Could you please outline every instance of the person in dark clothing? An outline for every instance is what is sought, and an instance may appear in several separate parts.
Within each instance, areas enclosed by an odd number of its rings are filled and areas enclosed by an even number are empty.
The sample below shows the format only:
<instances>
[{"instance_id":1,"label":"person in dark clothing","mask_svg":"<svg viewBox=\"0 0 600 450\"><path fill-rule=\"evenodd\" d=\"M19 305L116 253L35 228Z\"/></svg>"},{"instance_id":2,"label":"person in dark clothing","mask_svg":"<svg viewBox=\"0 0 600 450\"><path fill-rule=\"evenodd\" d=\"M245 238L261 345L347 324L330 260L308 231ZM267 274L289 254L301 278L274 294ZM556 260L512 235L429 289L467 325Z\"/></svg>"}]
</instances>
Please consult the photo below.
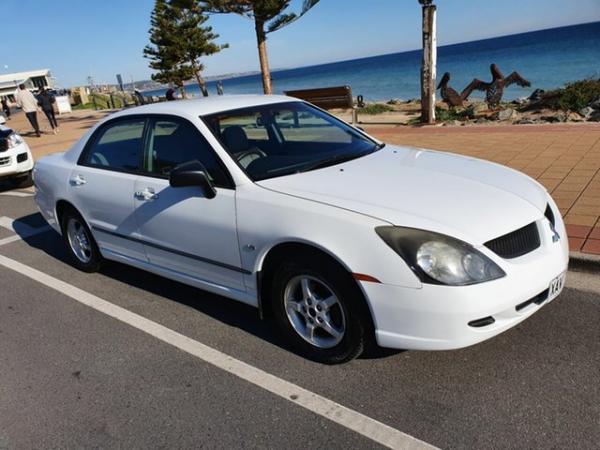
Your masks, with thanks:
<instances>
[{"instance_id":1,"label":"person in dark clothing","mask_svg":"<svg viewBox=\"0 0 600 450\"><path fill-rule=\"evenodd\" d=\"M59 131L58 124L55 115L54 108L54 104L56 100L53 95L50 94L47 89L41 88L37 98L38 98L38 103L47 118L55 135Z\"/></svg>"},{"instance_id":2,"label":"person in dark clothing","mask_svg":"<svg viewBox=\"0 0 600 450\"><path fill-rule=\"evenodd\" d=\"M2 109L8 120L10 120L11 112L7 97L2 97L1 102Z\"/></svg>"},{"instance_id":3,"label":"person in dark clothing","mask_svg":"<svg viewBox=\"0 0 600 450\"><path fill-rule=\"evenodd\" d=\"M166 96L167 101L172 101L176 100L174 88L169 88L166 92L165 96Z\"/></svg>"}]
</instances>

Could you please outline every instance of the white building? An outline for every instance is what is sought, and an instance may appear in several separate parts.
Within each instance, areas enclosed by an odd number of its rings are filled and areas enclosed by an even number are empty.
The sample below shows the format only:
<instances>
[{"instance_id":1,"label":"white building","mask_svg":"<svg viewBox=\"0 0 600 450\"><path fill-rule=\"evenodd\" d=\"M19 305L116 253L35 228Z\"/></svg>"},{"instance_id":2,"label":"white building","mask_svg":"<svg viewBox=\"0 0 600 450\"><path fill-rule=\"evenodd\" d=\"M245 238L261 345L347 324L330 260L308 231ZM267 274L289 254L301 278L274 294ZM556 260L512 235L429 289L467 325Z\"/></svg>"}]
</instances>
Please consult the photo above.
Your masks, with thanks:
<instances>
[{"instance_id":1,"label":"white building","mask_svg":"<svg viewBox=\"0 0 600 450\"><path fill-rule=\"evenodd\" d=\"M24 84L30 90L36 90L41 87L45 87L54 88L54 82L49 69L43 69L31 71L8 74L0 74L0 97L10 96L12 100L12 96L20 84Z\"/></svg>"}]
</instances>

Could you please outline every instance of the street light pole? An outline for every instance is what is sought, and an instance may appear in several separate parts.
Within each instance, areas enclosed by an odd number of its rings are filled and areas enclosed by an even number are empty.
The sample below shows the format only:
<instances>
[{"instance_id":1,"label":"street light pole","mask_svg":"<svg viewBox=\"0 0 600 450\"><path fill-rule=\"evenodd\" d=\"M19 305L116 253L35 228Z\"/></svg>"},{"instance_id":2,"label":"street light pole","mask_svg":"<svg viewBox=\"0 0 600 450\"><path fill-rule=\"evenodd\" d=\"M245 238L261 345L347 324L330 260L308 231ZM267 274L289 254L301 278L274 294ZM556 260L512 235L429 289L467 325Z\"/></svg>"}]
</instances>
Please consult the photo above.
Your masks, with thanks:
<instances>
[{"instance_id":1,"label":"street light pole","mask_svg":"<svg viewBox=\"0 0 600 450\"><path fill-rule=\"evenodd\" d=\"M436 6L432 4L434 0L418 0L422 7L422 36L423 48L421 74L421 122L425 124L435 124L435 90L437 54L436 29Z\"/></svg>"}]
</instances>

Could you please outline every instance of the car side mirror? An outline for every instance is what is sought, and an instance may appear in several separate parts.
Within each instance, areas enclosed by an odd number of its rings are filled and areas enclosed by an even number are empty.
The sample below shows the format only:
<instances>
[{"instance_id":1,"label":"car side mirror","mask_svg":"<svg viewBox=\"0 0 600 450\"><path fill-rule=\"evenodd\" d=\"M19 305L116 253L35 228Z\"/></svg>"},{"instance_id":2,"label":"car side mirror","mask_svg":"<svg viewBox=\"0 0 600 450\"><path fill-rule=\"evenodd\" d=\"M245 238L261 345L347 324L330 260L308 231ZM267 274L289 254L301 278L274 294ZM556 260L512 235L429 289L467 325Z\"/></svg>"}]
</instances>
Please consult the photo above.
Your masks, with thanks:
<instances>
[{"instance_id":1,"label":"car side mirror","mask_svg":"<svg viewBox=\"0 0 600 450\"><path fill-rule=\"evenodd\" d=\"M0 114L0 125L2 125L6 124L6 117L5 119L4 115Z\"/></svg>"},{"instance_id":2,"label":"car side mirror","mask_svg":"<svg viewBox=\"0 0 600 450\"><path fill-rule=\"evenodd\" d=\"M211 199L216 196L216 191L208 176L206 169L199 161L190 161L177 166L171 170L169 180L170 186L175 188L182 187L199 187L206 198Z\"/></svg>"}]
</instances>

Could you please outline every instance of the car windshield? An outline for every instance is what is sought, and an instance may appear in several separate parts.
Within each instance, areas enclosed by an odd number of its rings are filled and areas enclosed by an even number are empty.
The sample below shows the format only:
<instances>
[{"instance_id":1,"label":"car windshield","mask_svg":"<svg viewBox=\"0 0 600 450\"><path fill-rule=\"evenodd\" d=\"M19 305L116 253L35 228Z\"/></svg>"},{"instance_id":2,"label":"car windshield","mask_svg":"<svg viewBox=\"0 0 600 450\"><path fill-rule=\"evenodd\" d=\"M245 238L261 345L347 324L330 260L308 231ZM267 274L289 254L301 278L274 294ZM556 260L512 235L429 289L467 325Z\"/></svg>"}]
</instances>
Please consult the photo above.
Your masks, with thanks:
<instances>
[{"instance_id":1,"label":"car windshield","mask_svg":"<svg viewBox=\"0 0 600 450\"><path fill-rule=\"evenodd\" d=\"M378 150L380 145L340 120L308 104L301 102L287 102L253 107L219 113L203 117L204 121L229 153L254 181L318 169L360 157Z\"/></svg>"}]
</instances>

